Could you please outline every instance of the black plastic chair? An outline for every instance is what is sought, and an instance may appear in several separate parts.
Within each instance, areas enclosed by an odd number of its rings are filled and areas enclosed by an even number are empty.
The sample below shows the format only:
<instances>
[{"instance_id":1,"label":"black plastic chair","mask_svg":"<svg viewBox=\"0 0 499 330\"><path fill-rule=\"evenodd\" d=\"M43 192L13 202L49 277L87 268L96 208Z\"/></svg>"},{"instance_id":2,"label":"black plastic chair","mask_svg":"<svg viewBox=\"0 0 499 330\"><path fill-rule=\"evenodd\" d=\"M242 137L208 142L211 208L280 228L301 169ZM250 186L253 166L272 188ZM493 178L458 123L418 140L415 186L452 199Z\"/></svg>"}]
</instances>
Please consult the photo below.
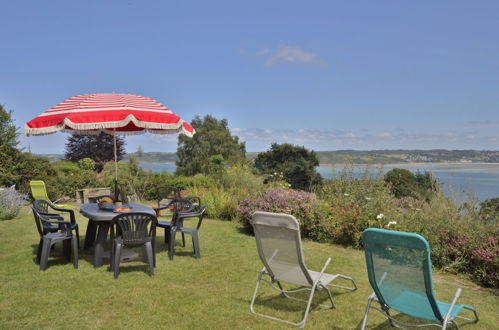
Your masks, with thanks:
<instances>
[{"instance_id":1,"label":"black plastic chair","mask_svg":"<svg viewBox=\"0 0 499 330\"><path fill-rule=\"evenodd\" d=\"M174 254L174 247L176 232L181 232L183 236L183 245L185 248L185 243L184 234L188 234L191 235L192 239L195 256L198 260L200 257L200 252L198 232L202 223L203 218L208 204L205 204L200 207L198 211L190 212L178 212L172 225L169 230L168 245L168 255L170 260L173 260ZM190 218L198 218L198 222L196 228L184 227L183 224L184 220Z\"/></svg>"},{"instance_id":2,"label":"black plastic chair","mask_svg":"<svg viewBox=\"0 0 499 330\"><path fill-rule=\"evenodd\" d=\"M201 206L202 206L200 197L196 196L188 196L183 198L189 200L192 204L193 207L192 207L190 211L195 211L199 210Z\"/></svg>"},{"instance_id":3,"label":"black plastic chair","mask_svg":"<svg viewBox=\"0 0 499 330\"><path fill-rule=\"evenodd\" d=\"M170 221L159 221L157 226L164 229L164 236L165 244L168 246L169 235L170 229L175 221L177 216L179 212L189 212L193 210L195 206L191 200L186 198L176 198L169 202L168 204L154 209L159 218L160 211L167 209L173 211L172 220ZM185 246L185 237L183 233L182 238L184 248Z\"/></svg>"},{"instance_id":4,"label":"black plastic chair","mask_svg":"<svg viewBox=\"0 0 499 330\"><path fill-rule=\"evenodd\" d=\"M150 276L154 275L154 269L156 262L154 245L155 240L157 220L155 216L147 213L123 213L114 217L111 223L111 241L113 245L111 252L111 268L114 272L114 278L117 279L119 275L119 267L121 260L123 247L142 247L143 249L145 260L148 263Z\"/></svg>"},{"instance_id":5,"label":"black plastic chair","mask_svg":"<svg viewBox=\"0 0 499 330\"><path fill-rule=\"evenodd\" d=\"M75 231L78 245L79 249L79 230L78 225L76 221L74 210L70 209L56 207L56 206L44 200L35 200L33 203L33 208L40 214L51 216L59 216L64 221L64 217L59 212L64 212L69 214L70 225L71 229ZM61 226L50 223L43 223L45 233L46 232L57 232Z\"/></svg>"},{"instance_id":6,"label":"black plastic chair","mask_svg":"<svg viewBox=\"0 0 499 330\"><path fill-rule=\"evenodd\" d=\"M41 214L33 205L32 207L35 221L40 237L40 239L37 251L36 262L39 266L40 271L45 271L48 267L48 259L51 248L56 243L63 242L63 251L65 256L68 261L70 260L71 248L73 251L73 265L76 270L78 267L78 245L76 236L72 234L71 223L63 220L63 218L56 214Z\"/></svg>"},{"instance_id":7,"label":"black plastic chair","mask_svg":"<svg viewBox=\"0 0 499 330\"><path fill-rule=\"evenodd\" d=\"M165 199L172 201L171 200L177 199L181 198L181 189L177 187L171 186L160 186L156 187L156 197L158 208L162 207L161 206L161 202Z\"/></svg>"}]
</instances>

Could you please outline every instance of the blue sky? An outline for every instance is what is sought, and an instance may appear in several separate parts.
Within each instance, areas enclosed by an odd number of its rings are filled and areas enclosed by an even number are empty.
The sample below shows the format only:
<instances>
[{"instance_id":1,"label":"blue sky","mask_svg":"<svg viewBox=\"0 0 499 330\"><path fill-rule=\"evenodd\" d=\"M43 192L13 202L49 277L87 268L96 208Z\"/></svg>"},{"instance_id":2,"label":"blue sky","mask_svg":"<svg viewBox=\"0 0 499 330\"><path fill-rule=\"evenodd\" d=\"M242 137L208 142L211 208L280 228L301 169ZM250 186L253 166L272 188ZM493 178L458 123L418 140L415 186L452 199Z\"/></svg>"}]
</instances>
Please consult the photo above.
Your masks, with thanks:
<instances>
[{"instance_id":1,"label":"blue sky","mask_svg":"<svg viewBox=\"0 0 499 330\"><path fill-rule=\"evenodd\" d=\"M359 149L499 149L499 1L411 1L407 0L349 1L104 1L1 1L2 25L0 32L0 103L13 111L18 126L65 99L78 94L105 92L133 93L155 98L186 120L207 114L227 119L232 132L246 142L247 151L264 151L274 142L301 145L314 150ZM177 136L140 135L126 138L128 151L133 152L141 145L145 151L176 151ZM62 153L67 134L59 133L43 137L22 137L22 144L36 153Z\"/></svg>"}]
</instances>

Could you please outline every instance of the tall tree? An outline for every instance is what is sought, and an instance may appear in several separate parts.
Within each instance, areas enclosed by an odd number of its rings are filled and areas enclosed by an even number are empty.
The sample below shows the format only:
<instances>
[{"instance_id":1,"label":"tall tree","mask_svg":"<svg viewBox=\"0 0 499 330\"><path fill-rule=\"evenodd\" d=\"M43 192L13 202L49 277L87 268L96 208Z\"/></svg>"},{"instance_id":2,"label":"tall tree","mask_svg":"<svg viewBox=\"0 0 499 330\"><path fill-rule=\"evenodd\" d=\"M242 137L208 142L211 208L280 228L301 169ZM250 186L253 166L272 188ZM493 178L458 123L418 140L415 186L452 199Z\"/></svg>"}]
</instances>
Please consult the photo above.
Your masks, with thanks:
<instances>
[{"instance_id":1,"label":"tall tree","mask_svg":"<svg viewBox=\"0 0 499 330\"><path fill-rule=\"evenodd\" d=\"M81 135L75 134L68 137L65 148L65 159L76 162L84 158L92 158L96 163L96 170L101 171L105 163L114 159L114 144L112 135L101 132L99 135ZM119 136L116 137L117 153L117 160L120 161L126 153L124 148L125 146L125 142L123 138Z\"/></svg>"},{"instance_id":2,"label":"tall tree","mask_svg":"<svg viewBox=\"0 0 499 330\"><path fill-rule=\"evenodd\" d=\"M23 154L16 148L18 144L18 136L17 127L14 125L12 117L12 111L6 111L1 104L0 107L0 182L0 186L5 186L15 184L17 177L14 171L14 168Z\"/></svg>"},{"instance_id":3,"label":"tall tree","mask_svg":"<svg viewBox=\"0 0 499 330\"><path fill-rule=\"evenodd\" d=\"M16 127L13 122L12 115L12 110L8 111L4 109L3 105L0 104L0 146L10 148L16 148L19 142L18 139L19 134Z\"/></svg>"},{"instance_id":4,"label":"tall tree","mask_svg":"<svg viewBox=\"0 0 499 330\"><path fill-rule=\"evenodd\" d=\"M285 180L290 183L292 188L310 191L316 185L322 181L322 177L317 173L316 168L319 164L319 160L317 154L313 151L309 151L304 147L295 146L290 144L281 144L273 143L269 151L259 153L255 159L254 166L259 172L265 174L282 173Z\"/></svg>"},{"instance_id":5,"label":"tall tree","mask_svg":"<svg viewBox=\"0 0 499 330\"><path fill-rule=\"evenodd\" d=\"M144 152L142 146L139 145L136 153L137 157L140 158L144 156Z\"/></svg>"},{"instance_id":6,"label":"tall tree","mask_svg":"<svg viewBox=\"0 0 499 330\"><path fill-rule=\"evenodd\" d=\"M41 179L47 182L54 180L54 184L49 186L55 187L57 180L55 179L56 173L49 162L46 158L25 153L18 149L18 138L19 134L17 128L14 124L12 117L13 111L7 111L0 104L0 186L8 186L15 185L18 190L25 192L29 191L29 181L35 179Z\"/></svg>"},{"instance_id":7,"label":"tall tree","mask_svg":"<svg viewBox=\"0 0 499 330\"><path fill-rule=\"evenodd\" d=\"M245 160L246 151L244 142L239 142L239 137L231 135L228 127L228 123L226 119L219 120L207 114L203 119L196 116L190 124L195 128L196 133L192 139L184 135L179 135L177 153L178 159L176 162L176 173L182 175L194 175L198 173L203 173L207 174L212 173L225 164L234 164Z\"/></svg>"}]
</instances>

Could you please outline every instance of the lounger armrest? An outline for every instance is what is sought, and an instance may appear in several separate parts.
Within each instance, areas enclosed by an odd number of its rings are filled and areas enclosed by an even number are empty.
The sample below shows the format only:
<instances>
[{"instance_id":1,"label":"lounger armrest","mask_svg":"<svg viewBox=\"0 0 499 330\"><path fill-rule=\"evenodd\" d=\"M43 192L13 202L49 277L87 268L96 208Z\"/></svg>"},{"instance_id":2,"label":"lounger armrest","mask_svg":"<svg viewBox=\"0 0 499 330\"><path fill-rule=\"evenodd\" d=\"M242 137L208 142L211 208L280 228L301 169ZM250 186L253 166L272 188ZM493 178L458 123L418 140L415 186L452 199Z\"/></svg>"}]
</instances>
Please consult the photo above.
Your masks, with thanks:
<instances>
[{"instance_id":1,"label":"lounger armrest","mask_svg":"<svg viewBox=\"0 0 499 330\"><path fill-rule=\"evenodd\" d=\"M317 278L316 283L313 284L319 283L320 279L332 260L330 256L326 261L321 271L320 272L319 276Z\"/></svg>"},{"instance_id":2,"label":"lounger armrest","mask_svg":"<svg viewBox=\"0 0 499 330\"><path fill-rule=\"evenodd\" d=\"M452 311L457 301L461 294L462 290L461 288L457 288L454 297L444 318L444 324L449 321Z\"/></svg>"}]
</instances>

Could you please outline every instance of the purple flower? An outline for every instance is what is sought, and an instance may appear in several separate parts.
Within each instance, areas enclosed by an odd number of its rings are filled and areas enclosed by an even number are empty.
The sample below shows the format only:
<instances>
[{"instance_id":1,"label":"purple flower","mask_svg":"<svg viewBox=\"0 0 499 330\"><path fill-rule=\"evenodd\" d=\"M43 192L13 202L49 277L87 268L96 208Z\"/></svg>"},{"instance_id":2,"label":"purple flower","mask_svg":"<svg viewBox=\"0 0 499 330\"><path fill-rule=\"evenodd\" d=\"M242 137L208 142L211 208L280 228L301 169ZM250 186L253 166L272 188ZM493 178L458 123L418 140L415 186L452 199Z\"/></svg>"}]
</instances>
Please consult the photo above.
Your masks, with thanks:
<instances>
[{"instance_id":1,"label":"purple flower","mask_svg":"<svg viewBox=\"0 0 499 330\"><path fill-rule=\"evenodd\" d=\"M20 208L24 205L27 199L27 194L22 194L17 191L14 186L0 190L0 219L7 220L16 217L19 212Z\"/></svg>"}]
</instances>

